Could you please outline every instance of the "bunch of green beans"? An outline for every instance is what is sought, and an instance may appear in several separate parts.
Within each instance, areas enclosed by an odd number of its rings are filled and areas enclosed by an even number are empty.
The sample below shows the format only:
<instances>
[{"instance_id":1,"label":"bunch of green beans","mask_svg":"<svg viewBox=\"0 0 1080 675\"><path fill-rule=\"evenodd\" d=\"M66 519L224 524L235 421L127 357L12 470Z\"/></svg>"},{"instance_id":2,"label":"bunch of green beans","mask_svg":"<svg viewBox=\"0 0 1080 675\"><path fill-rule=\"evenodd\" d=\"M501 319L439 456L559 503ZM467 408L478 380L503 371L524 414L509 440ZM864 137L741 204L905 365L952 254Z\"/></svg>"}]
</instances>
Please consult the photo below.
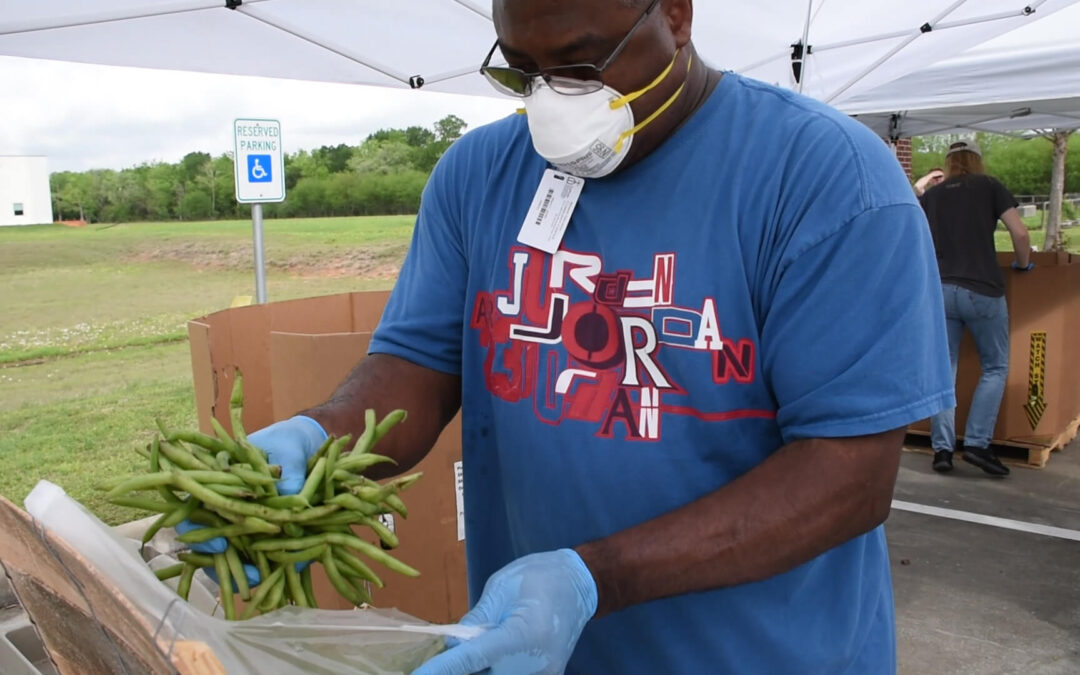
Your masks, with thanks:
<instances>
[{"instance_id":1,"label":"bunch of green beans","mask_svg":"<svg viewBox=\"0 0 1080 675\"><path fill-rule=\"evenodd\" d=\"M234 421L235 438L216 420L211 420L216 435L168 429L158 420L160 434L141 452L149 461L149 473L120 477L101 486L109 502L161 514L142 536L144 545L162 528L173 527L186 519L205 527L181 534L178 540L191 544L222 536L229 544L224 554L179 553L181 563L155 572L161 580L179 576L177 591L186 601L195 571L201 567L213 568L219 578L222 606L229 621L237 618L233 589L246 603L240 619L291 604L315 608L310 564L298 572L297 563L320 562L337 591L356 606L371 602L369 584L382 589L384 583L363 558L412 578L420 573L385 551L399 546L398 538L378 517L392 512L407 518L407 509L399 494L422 477L417 473L380 484L362 475L365 469L392 459L372 452L375 443L406 417L405 411L395 410L378 422L374 410L368 409L365 418L366 426L351 452L346 453L352 436L330 437L308 461L306 481L298 495L279 495L275 487L282 467L268 464L266 453L249 442L240 424ZM369 527L382 543L381 548L355 535L352 527L357 525ZM245 563L256 566L262 583L252 590L242 567Z\"/></svg>"}]
</instances>

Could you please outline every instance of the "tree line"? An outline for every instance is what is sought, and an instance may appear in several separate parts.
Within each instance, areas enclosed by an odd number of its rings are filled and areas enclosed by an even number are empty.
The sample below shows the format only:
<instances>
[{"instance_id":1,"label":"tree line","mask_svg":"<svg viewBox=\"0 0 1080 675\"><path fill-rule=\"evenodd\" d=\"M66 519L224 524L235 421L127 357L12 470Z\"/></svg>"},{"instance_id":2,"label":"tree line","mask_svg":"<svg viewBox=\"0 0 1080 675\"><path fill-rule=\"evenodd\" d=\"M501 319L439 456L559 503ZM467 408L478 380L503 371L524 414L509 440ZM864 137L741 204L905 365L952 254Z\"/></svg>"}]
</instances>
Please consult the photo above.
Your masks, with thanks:
<instances>
[{"instance_id":1,"label":"tree line","mask_svg":"<svg viewBox=\"0 0 1080 675\"><path fill-rule=\"evenodd\" d=\"M412 214L418 210L421 192L435 163L468 126L458 116L448 115L429 128L414 126L403 129L384 129L371 134L358 146L342 144L284 155L286 201L263 206L267 218ZM214 157L205 152L190 152L179 163L152 163L118 171L57 172L51 175L53 210L57 220L84 220L90 222L121 222L249 218L250 206L235 201L232 152ZM1046 138L1023 139L979 132L975 138L981 147L987 172L999 179L1016 195L1048 195L1050 188L1053 147ZM913 175L917 178L936 166L944 166L945 150L961 135L942 135L917 138L913 140ZM1080 133L1069 138L1066 160L1065 193L1080 193Z\"/></svg>"},{"instance_id":2,"label":"tree line","mask_svg":"<svg viewBox=\"0 0 1080 675\"><path fill-rule=\"evenodd\" d=\"M1049 194L1052 168L1053 144L1048 138L1041 136L1026 139L990 133L978 133L974 137L983 154L983 162L987 173L998 179L1015 195L1032 195L1045 196ZM912 156L912 173L916 179L936 167L945 168L945 153L950 143L971 136L954 134L922 137L913 139ZM1065 193L1080 193L1080 134L1073 134L1068 141L1065 171Z\"/></svg>"},{"instance_id":3,"label":"tree line","mask_svg":"<svg viewBox=\"0 0 1080 675\"><path fill-rule=\"evenodd\" d=\"M429 128L414 126L403 129L384 129L371 134L358 146L342 144L284 154L285 202L263 205L266 218L410 214L418 211L421 192L433 167L449 146L460 137L468 125L456 115L448 115ZM79 172L56 172L50 178L54 217L58 220L81 220L89 222L122 222L231 219L250 217L250 205L238 203L235 198L233 152L227 152L215 157L205 152L190 152L178 163L157 162L117 171L102 169Z\"/></svg>"}]
</instances>

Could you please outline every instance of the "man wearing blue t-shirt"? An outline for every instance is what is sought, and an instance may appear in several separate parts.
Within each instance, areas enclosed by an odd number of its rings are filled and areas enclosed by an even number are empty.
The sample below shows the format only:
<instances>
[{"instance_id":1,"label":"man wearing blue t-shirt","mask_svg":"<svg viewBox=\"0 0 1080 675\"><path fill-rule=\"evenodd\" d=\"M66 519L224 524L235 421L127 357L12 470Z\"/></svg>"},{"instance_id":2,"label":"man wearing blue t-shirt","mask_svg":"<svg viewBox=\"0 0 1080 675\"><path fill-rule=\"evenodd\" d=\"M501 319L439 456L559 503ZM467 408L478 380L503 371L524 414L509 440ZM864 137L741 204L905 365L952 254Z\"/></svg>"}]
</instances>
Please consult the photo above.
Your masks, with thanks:
<instances>
[{"instance_id":1,"label":"man wearing blue t-shirt","mask_svg":"<svg viewBox=\"0 0 1080 675\"><path fill-rule=\"evenodd\" d=\"M409 410L410 420L379 444L404 469L418 462L460 407L463 418L468 573L473 609L462 621L488 630L432 659L416 673L711 673L891 673L896 667L893 597L883 523L888 514L906 425L954 405L938 273L926 223L905 176L885 144L863 127L818 102L702 64L691 43L691 0L494 1L497 41L482 71L503 92L522 97L527 112L470 132L446 152L427 185L408 258L366 357L326 404L259 432L261 442L302 459L326 437L362 430L364 408ZM509 65L491 65L497 49Z\"/></svg>"}]
</instances>

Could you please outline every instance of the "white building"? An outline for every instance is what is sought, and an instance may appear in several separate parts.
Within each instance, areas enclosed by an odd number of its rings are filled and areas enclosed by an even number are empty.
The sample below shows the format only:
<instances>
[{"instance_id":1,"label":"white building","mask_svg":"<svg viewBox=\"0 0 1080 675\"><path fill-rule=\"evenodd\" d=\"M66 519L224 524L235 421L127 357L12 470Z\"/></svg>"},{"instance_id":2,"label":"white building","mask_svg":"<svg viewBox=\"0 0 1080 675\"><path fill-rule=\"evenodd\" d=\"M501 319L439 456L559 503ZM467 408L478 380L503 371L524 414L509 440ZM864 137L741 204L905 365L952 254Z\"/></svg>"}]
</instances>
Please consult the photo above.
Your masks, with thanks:
<instances>
[{"instance_id":1,"label":"white building","mask_svg":"<svg viewBox=\"0 0 1080 675\"><path fill-rule=\"evenodd\" d=\"M53 222L50 184L46 156L6 156L0 155L0 226L48 224Z\"/></svg>"}]
</instances>

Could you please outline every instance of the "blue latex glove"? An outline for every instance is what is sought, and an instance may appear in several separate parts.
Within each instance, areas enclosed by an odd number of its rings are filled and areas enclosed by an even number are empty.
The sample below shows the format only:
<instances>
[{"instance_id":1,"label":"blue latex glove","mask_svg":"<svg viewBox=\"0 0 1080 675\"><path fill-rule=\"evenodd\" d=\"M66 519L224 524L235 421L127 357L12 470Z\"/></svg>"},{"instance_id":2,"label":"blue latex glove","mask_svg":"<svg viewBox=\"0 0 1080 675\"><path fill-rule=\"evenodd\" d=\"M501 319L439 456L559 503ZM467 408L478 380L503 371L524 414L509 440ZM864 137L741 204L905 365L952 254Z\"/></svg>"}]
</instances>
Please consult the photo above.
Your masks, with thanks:
<instances>
[{"instance_id":1,"label":"blue latex glove","mask_svg":"<svg viewBox=\"0 0 1080 675\"><path fill-rule=\"evenodd\" d=\"M282 474L277 483L277 489L280 495L297 494L302 487L306 477L306 460L316 453L328 436L326 432L317 421L307 416L298 415L270 425L251 434L248 439L252 444L266 451L268 463L282 466ZM190 545L191 550L206 554L223 553L227 547L226 539L218 537L207 541ZM180 534L203 527L186 519L176 526L176 531ZM258 583L258 572L253 568L248 572L249 582L253 585ZM252 572L256 581L251 583Z\"/></svg>"},{"instance_id":2,"label":"blue latex glove","mask_svg":"<svg viewBox=\"0 0 1080 675\"><path fill-rule=\"evenodd\" d=\"M248 585L253 588L261 582L261 576L257 568L253 565L244 563L243 566ZM220 581L214 568L210 567L202 568L212 580L220 586ZM232 583L234 593L239 592L239 589L234 579Z\"/></svg>"},{"instance_id":3,"label":"blue latex glove","mask_svg":"<svg viewBox=\"0 0 1080 675\"><path fill-rule=\"evenodd\" d=\"M252 433L248 438L251 443L266 452L269 464L282 466L282 474L277 484L277 489L280 495L295 495L302 489L307 473L306 465L309 458L315 454L329 435L315 419L301 415L296 416L276 423Z\"/></svg>"},{"instance_id":4,"label":"blue latex glove","mask_svg":"<svg viewBox=\"0 0 1080 675\"><path fill-rule=\"evenodd\" d=\"M1012 269L1018 271L1030 271L1035 267L1034 262L1030 262L1026 267L1021 267L1017 265L1016 261L1013 261L1011 264Z\"/></svg>"},{"instance_id":5,"label":"blue latex glove","mask_svg":"<svg viewBox=\"0 0 1080 675\"><path fill-rule=\"evenodd\" d=\"M564 671L585 624L595 613L597 606L597 588L590 572L577 553L569 548L522 557L496 572L488 581L477 605L460 620L462 625L491 626L490 630L473 639L459 643L420 666L412 675L466 675L490 668L492 675L559 674Z\"/></svg>"}]
</instances>

